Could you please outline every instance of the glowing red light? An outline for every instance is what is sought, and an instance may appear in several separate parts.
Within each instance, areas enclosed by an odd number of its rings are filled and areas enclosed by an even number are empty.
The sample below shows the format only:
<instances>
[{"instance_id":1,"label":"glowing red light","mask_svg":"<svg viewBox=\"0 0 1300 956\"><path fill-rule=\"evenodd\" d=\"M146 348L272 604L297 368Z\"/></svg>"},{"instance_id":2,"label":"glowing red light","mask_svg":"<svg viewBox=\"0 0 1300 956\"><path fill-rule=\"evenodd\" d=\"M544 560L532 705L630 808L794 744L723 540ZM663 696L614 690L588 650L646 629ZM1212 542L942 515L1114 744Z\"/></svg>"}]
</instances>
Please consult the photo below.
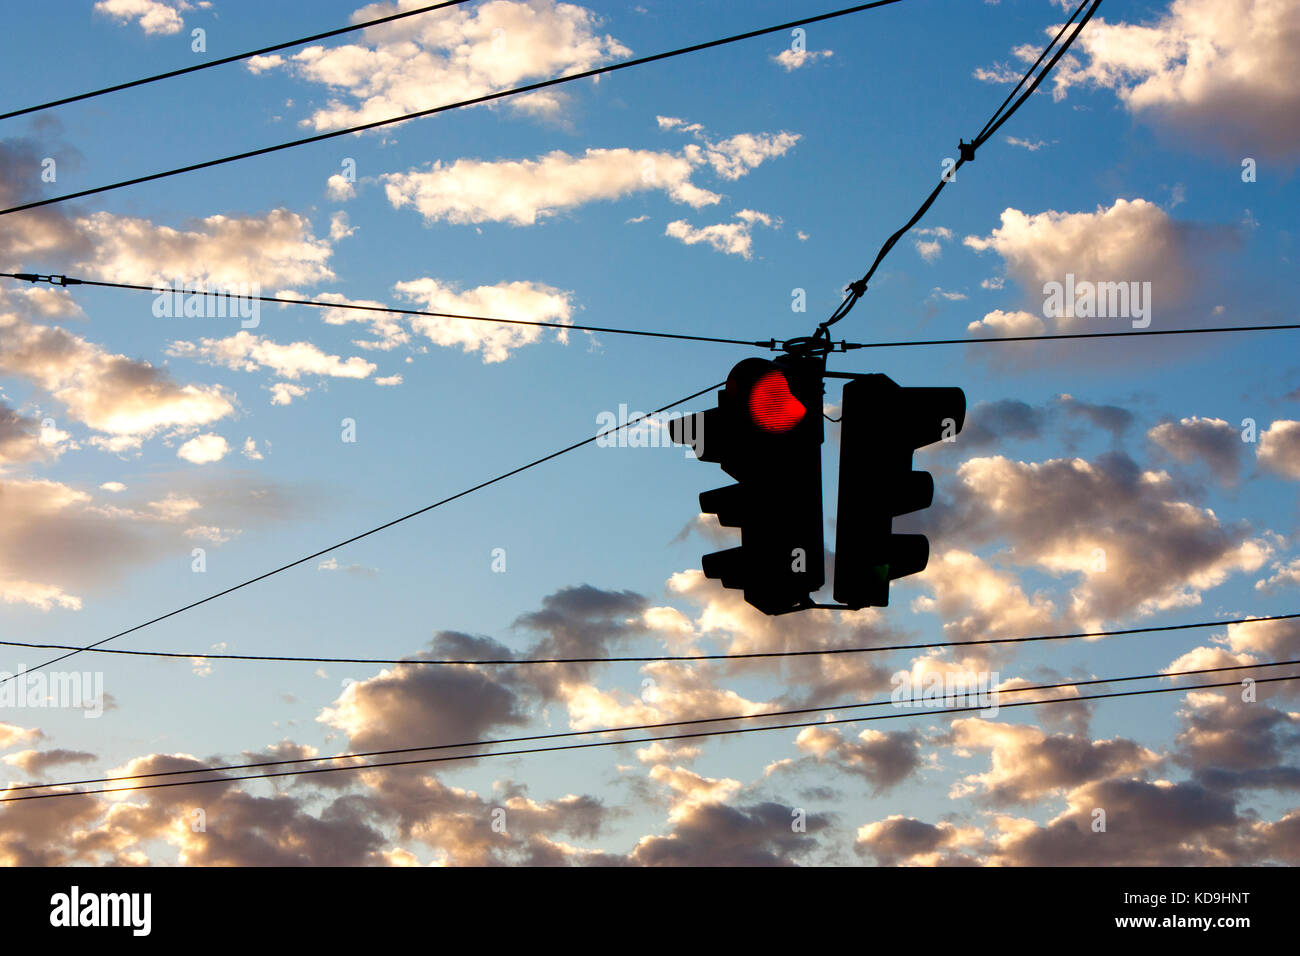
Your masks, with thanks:
<instances>
[{"instance_id":1,"label":"glowing red light","mask_svg":"<svg viewBox=\"0 0 1300 956\"><path fill-rule=\"evenodd\" d=\"M779 369L772 369L757 379L750 392L748 405L751 418L760 429L773 433L784 433L790 431L802 421L807 413L807 409L791 392L787 378Z\"/></svg>"}]
</instances>

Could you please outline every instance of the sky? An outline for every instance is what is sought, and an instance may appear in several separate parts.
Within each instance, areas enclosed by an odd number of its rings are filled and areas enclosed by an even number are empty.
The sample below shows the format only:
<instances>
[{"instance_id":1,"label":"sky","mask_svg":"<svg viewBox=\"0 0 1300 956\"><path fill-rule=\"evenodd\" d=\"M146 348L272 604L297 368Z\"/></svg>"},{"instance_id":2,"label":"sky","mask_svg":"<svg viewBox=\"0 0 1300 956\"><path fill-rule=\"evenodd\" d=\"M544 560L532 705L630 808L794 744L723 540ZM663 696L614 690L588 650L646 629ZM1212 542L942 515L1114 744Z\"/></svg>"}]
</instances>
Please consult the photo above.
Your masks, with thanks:
<instances>
[{"instance_id":1,"label":"sky","mask_svg":"<svg viewBox=\"0 0 1300 956\"><path fill-rule=\"evenodd\" d=\"M810 707L809 727L683 741L7 803L0 810L0 859L9 864L250 865L1171 865L1300 863L1300 707L1294 682L934 716L886 706L888 721L823 724L850 703L891 699L898 673L983 675L1008 703L1016 686L1300 659L1297 622L1217 623L1300 611L1300 353L1294 331L995 344L986 337L1295 323L1300 119L1296 0L1108 1L1038 92L984 145L888 258L835 336L859 343L968 338L970 345L865 349L831 357L830 368L966 390L965 429L915 457L936 479L935 505L894 525L930 537L930 567L893 585L889 607L765 617L700 572L700 555L736 543L695 500L727 479L649 427L645 441L590 445L107 645L121 650L392 659L654 656L874 647L1210 622L1210 627L1096 639L737 661L454 666L275 663L81 653L47 669L94 692L0 692L0 770L9 787L244 763ZM983 124L1073 7L1049 0L902 3L554 88L7 216L0 219L0 269L136 284L241 288L261 295L754 340L810 334ZM594 435L603 422L658 408L716 383L758 348L266 303L250 316L171 315L155 293L0 281L0 635L16 643L89 645ZM826 0L590 2L490 0L1 122L0 206L7 207L825 12ZM0 62L5 111L335 28L418 5L87 0L13 9ZM1131 283L1128 310L1100 315L1052 306L1052 284ZM828 421L824 451L826 543L832 547L838 426ZM56 655L36 647L0 647L0 671L14 674ZM1134 685L1066 686L1052 696L1177 685L1166 677ZM840 384L829 380L825 412L836 418Z\"/></svg>"}]
</instances>

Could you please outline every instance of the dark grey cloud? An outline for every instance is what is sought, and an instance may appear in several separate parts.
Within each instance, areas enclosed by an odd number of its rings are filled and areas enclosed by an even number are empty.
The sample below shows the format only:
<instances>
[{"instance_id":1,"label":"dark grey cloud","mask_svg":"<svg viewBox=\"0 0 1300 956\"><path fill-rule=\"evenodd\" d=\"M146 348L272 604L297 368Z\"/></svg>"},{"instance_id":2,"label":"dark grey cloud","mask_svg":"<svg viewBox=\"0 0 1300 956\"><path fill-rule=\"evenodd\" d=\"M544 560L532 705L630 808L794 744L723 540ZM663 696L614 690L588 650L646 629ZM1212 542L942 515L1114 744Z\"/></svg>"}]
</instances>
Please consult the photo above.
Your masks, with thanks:
<instances>
[{"instance_id":1,"label":"dark grey cloud","mask_svg":"<svg viewBox=\"0 0 1300 956\"><path fill-rule=\"evenodd\" d=\"M605 591L586 584L562 589L543 598L541 609L521 615L513 626L543 635L528 648L526 656L553 658L600 658L609 656L618 643L647 631L640 617L650 605L646 597L631 591ZM546 701L560 696L564 684L586 680L594 665L574 664L530 668L524 677Z\"/></svg>"},{"instance_id":2,"label":"dark grey cloud","mask_svg":"<svg viewBox=\"0 0 1300 956\"><path fill-rule=\"evenodd\" d=\"M870 730L859 736L847 737L833 728L810 727L802 731L797 738L797 746L811 756L788 765L788 769L797 771L821 764L830 764L845 773L860 777L870 785L873 794L883 794L911 777L921 766L921 735L916 731L883 732Z\"/></svg>"},{"instance_id":3,"label":"dark grey cloud","mask_svg":"<svg viewBox=\"0 0 1300 956\"><path fill-rule=\"evenodd\" d=\"M76 763L85 763L94 761L97 755L91 752L58 748L46 750L27 750L6 757L4 762L17 767L34 777L43 777L50 768Z\"/></svg>"},{"instance_id":4,"label":"dark grey cloud","mask_svg":"<svg viewBox=\"0 0 1300 956\"><path fill-rule=\"evenodd\" d=\"M897 815L860 829L854 848L859 856L873 860L881 865L893 866L916 857L940 853L942 865L974 865L980 861L977 857L961 850L960 831L952 825L935 825L914 818Z\"/></svg>"},{"instance_id":5,"label":"dark grey cloud","mask_svg":"<svg viewBox=\"0 0 1300 956\"><path fill-rule=\"evenodd\" d=\"M1179 420L1165 420L1148 431L1148 439L1182 464L1202 462L1220 482L1231 486L1238 481L1244 456L1244 445L1240 432L1236 427L1221 419L1193 417Z\"/></svg>"},{"instance_id":6,"label":"dark grey cloud","mask_svg":"<svg viewBox=\"0 0 1300 956\"><path fill-rule=\"evenodd\" d=\"M637 865L658 866L795 866L800 858L817 848L816 834L830 826L830 818L821 814L806 814L804 832L797 832L793 826L796 808L775 802L765 802L744 806L733 806L714 802L690 806L679 816L668 835L644 837L629 856L629 861Z\"/></svg>"},{"instance_id":7,"label":"dark grey cloud","mask_svg":"<svg viewBox=\"0 0 1300 956\"><path fill-rule=\"evenodd\" d=\"M361 751L410 747L433 743L454 743L482 739L498 728L522 725L527 722L526 706L502 667L395 665L373 678L349 684L335 703L324 711L319 719L347 733L349 749ZM458 656L502 658L513 656L507 648L489 639L442 631L432 639L429 650L413 656L413 660Z\"/></svg>"},{"instance_id":8,"label":"dark grey cloud","mask_svg":"<svg viewBox=\"0 0 1300 956\"><path fill-rule=\"evenodd\" d=\"M977 548L1000 542L1005 546L1002 556L1017 565L1075 574L1070 610L1078 624L1123 618L1137 611L1177 606L1234 574L1258 570L1270 552L1271 544L1246 522L1224 523L1213 511L1186 501L1176 483L1147 471L1125 453L1115 450L1092 459L1064 458L1025 463L999 456L965 461L947 487L948 495L919 524L946 547Z\"/></svg>"},{"instance_id":9,"label":"dark grey cloud","mask_svg":"<svg viewBox=\"0 0 1300 956\"><path fill-rule=\"evenodd\" d=\"M70 217L64 205L54 205L8 215L5 229L0 230L0 266L9 271L31 269L35 260L45 264L46 268L59 267L70 261L87 257L92 250L92 242ZM0 140L0 202L5 208L39 198L44 188L42 180L43 162L47 157L64 162L67 169L74 154L48 140L42 142L20 137Z\"/></svg>"},{"instance_id":10,"label":"dark grey cloud","mask_svg":"<svg viewBox=\"0 0 1300 956\"><path fill-rule=\"evenodd\" d=\"M1135 421L1134 413L1118 405L1093 403L1079 400L1069 395L1062 395L1057 398L1057 402L1068 418L1084 421L1096 429L1108 432L1118 442Z\"/></svg>"},{"instance_id":11,"label":"dark grey cloud","mask_svg":"<svg viewBox=\"0 0 1300 956\"><path fill-rule=\"evenodd\" d=\"M0 467L7 464L27 462L45 457L45 452L39 440L39 423L33 418L22 415L4 402L0 400Z\"/></svg>"},{"instance_id":12,"label":"dark grey cloud","mask_svg":"<svg viewBox=\"0 0 1300 956\"><path fill-rule=\"evenodd\" d=\"M1005 864L1038 866L1121 865L1176 866L1245 861L1240 839L1247 820L1239 815L1233 799L1190 782L1161 784L1134 779L1111 779L1083 786L1071 794L1070 809L1044 826L1012 834L999 848L997 859ZM1105 831L1093 830L1096 809L1105 811Z\"/></svg>"},{"instance_id":13,"label":"dark grey cloud","mask_svg":"<svg viewBox=\"0 0 1300 956\"><path fill-rule=\"evenodd\" d=\"M1004 444L1010 440L1033 440L1043 436L1049 417L1048 409L1013 399L979 402L968 411L962 430L957 437L956 446L962 451L975 451Z\"/></svg>"},{"instance_id":14,"label":"dark grey cloud","mask_svg":"<svg viewBox=\"0 0 1300 956\"><path fill-rule=\"evenodd\" d=\"M1158 756L1135 742L1121 737L1096 741L1085 735L1048 734L1033 726L1011 726L972 718L955 721L948 743L963 751L990 751L992 767L988 773L966 777L964 788L976 802L989 806L1000 807L1033 803L1052 793L1070 790L1097 780L1142 772L1158 763Z\"/></svg>"}]
</instances>

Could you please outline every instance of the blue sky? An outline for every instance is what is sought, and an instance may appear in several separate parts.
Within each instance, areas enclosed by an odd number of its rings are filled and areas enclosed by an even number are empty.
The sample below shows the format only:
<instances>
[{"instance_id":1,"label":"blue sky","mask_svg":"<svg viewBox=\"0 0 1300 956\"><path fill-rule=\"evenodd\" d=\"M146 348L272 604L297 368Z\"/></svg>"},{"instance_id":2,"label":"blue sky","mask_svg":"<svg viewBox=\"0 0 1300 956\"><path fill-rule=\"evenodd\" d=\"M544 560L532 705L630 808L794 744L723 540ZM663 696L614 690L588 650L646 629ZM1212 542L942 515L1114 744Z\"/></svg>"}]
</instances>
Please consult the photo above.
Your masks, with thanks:
<instances>
[{"instance_id":1,"label":"blue sky","mask_svg":"<svg viewBox=\"0 0 1300 956\"><path fill-rule=\"evenodd\" d=\"M888 610L765 620L697 572L721 532L697 521L695 495L724 479L677 448L585 448L337 552L115 642L120 648L320 656L448 656L452 633L493 639L521 654L545 647L646 654L972 639L1297 611L1300 369L1293 332L859 350L831 360L838 371L883 371L903 385L961 385L971 411L959 441L917 455L937 476L936 508L899 523L931 535L932 569L895 587ZM807 335L932 187L960 139L972 137L1063 15L1047 0L904 3L808 27L802 59L783 33L558 88L557 99L462 110L8 217L0 268L149 284L160 278L252 282L275 293L741 338ZM156 318L151 294L86 288L34 298L12 281L1 293L0 460L0 620L13 641L86 644L369 528L592 434L600 412L645 411L706 387L754 349L579 332L514 337L487 326L336 321L316 308L264 306L256 329L225 318ZM1294 703L1274 684L1247 705L1234 692L1007 711L994 721L901 720L812 732L766 732L663 753L611 748L353 779L366 810L335 835L342 782L232 785L136 801L152 822L126 825L95 797L43 832L12 807L0 813L6 860L28 862L327 862L326 841L353 849L341 862L1251 862L1296 859ZM1294 322L1297 103L1270 83L1270 65L1297 56L1269 39L1300 15L1294 4L1200 2L1105 4L1070 56L892 253L836 336L862 342L1129 328L1128 318L1054 319L1043 315L1045 278L1150 282L1152 329ZM281 747L336 751L695 716L879 698L916 655L899 653L816 667L592 667L558 682L502 674L408 680L364 666L187 662L84 654L58 667L100 671L114 706L95 721L68 707L3 714L12 783L167 768ZM497 88L823 12L816 2L564 4L470 4L262 63L235 64L5 122L0 180L6 207ZM116 0L16 11L3 60L9 109L380 15L377 7ZM934 664L1050 681L1295 658L1300 632L1284 623L935 656ZM158 821L200 805L239 829L218 842ZM1068 838L1068 825L1100 800L1114 809L1116 840ZM1123 836L1152 814L1178 822L1167 838ZM72 823L114 833L110 855L78 842ZM6 648L0 670L22 670L47 652ZM838 444L827 425L828 545ZM486 815L498 805L522 821L498 840ZM772 822L802 807L814 823L804 835ZM1222 811L1210 823L1186 809L1200 798ZM1083 771L1052 763L1077 750Z\"/></svg>"}]
</instances>

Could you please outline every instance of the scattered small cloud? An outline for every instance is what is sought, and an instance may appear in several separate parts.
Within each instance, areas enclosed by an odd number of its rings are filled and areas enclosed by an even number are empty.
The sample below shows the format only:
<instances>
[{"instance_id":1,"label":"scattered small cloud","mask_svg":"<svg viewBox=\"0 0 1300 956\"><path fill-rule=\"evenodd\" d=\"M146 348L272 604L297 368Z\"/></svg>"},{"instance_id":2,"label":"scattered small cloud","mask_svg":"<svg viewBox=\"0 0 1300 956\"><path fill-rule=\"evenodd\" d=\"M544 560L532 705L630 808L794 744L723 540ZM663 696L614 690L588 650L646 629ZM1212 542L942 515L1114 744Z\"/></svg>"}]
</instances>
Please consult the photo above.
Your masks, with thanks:
<instances>
[{"instance_id":1,"label":"scattered small cloud","mask_svg":"<svg viewBox=\"0 0 1300 956\"><path fill-rule=\"evenodd\" d=\"M317 566L318 570L331 572L335 571L357 576L368 577L374 577L378 575L378 569L369 567L359 564L341 565L335 557L323 559Z\"/></svg>"},{"instance_id":2,"label":"scattered small cloud","mask_svg":"<svg viewBox=\"0 0 1300 956\"><path fill-rule=\"evenodd\" d=\"M698 228L683 220L677 220L669 223L664 234L692 246L702 242L725 254L739 255L746 259L752 258L752 229L756 224L771 228L779 228L781 221L764 213L746 209L736 214L734 222L715 224Z\"/></svg>"},{"instance_id":3,"label":"scattered small cloud","mask_svg":"<svg viewBox=\"0 0 1300 956\"><path fill-rule=\"evenodd\" d=\"M230 451L229 446L225 438L219 435L210 433L197 436L181 445L177 452L177 457L194 464L201 464L212 463L220 460Z\"/></svg>"},{"instance_id":4,"label":"scattered small cloud","mask_svg":"<svg viewBox=\"0 0 1300 956\"><path fill-rule=\"evenodd\" d=\"M788 73L810 64L819 59L831 58L834 54L832 50L811 51L804 49L787 49L772 57L772 60L784 68Z\"/></svg>"}]
</instances>

